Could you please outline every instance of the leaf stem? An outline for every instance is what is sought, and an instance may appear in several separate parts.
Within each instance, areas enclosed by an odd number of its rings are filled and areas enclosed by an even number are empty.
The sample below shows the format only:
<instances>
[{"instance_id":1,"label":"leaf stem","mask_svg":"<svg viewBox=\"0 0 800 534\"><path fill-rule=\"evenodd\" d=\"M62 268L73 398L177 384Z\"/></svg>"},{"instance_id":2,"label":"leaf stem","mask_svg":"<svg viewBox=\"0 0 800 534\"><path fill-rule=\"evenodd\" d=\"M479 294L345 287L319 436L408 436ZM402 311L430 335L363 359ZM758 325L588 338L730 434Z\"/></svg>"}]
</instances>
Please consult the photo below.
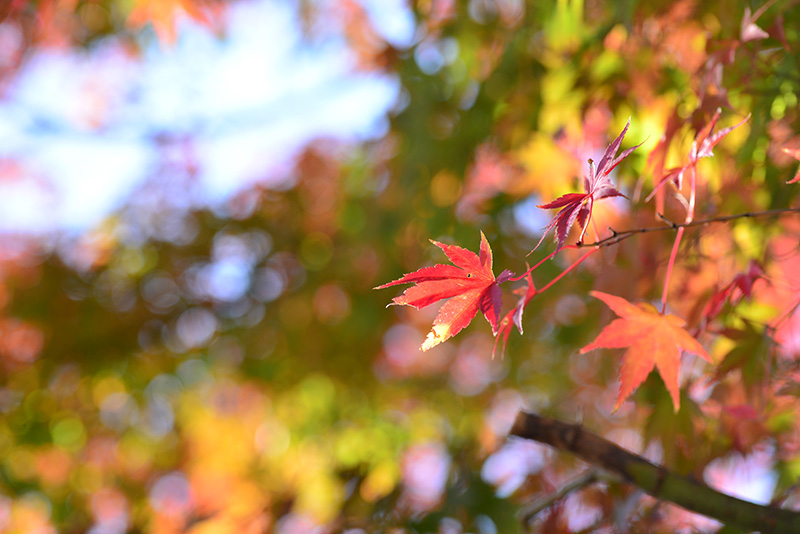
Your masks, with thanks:
<instances>
[{"instance_id":1,"label":"leaf stem","mask_svg":"<svg viewBox=\"0 0 800 534\"><path fill-rule=\"evenodd\" d=\"M664 281L661 300L661 314L664 315L666 311L668 292L669 294L669 285L680 244L685 230L685 226L678 229L677 233L670 256ZM689 224L693 221L696 201L696 171L693 164L690 169L690 194L689 203L686 216L684 223ZM696 143L693 147L693 152L696 152Z\"/></svg>"},{"instance_id":2,"label":"leaf stem","mask_svg":"<svg viewBox=\"0 0 800 534\"><path fill-rule=\"evenodd\" d=\"M594 199L592 194L589 197L589 213L586 220L583 225L583 227L578 240L578 243L582 243L585 235L588 228L589 223L592 219L593 204Z\"/></svg>"},{"instance_id":3,"label":"leaf stem","mask_svg":"<svg viewBox=\"0 0 800 534\"><path fill-rule=\"evenodd\" d=\"M518 276L513 278L509 278L508 281L518 281L526 277L530 273L540 266L545 263L557 254L560 250L567 249L573 249L579 247L576 245L567 245L561 248L563 249L553 251L540 261L526 271L522 274Z\"/></svg>"},{"instance_id":4,"label":"leaf stem","mask_svg":"<svg viewBox=\"0 0 800 534\"><path fill-rule=\"evenodd\" d=\"M537 293L541 293L545 291L552 286L591 255L599 249L599 247L596 247L586 253L574 262L558 275L554 278L547 284L538 290Z\"/></svg>"},{"instance_id":5,"label":"leaf stem","mask_svg":"<svg viewBox=\"0 0 800 534\"><path fill-rule=\"evenodd\" d=\"M680 227L678 230L669 259L662 292L661 301L661 315L665 313L670 281L682 237L686 227Z\"/></svg>"},{"instance_id":6,"label":"leaf stem","mask_svg":"<svg viewBox=\"0 0 800 534\"><path fill-rule=\"evenodd\" d=\"M690 193L688 213L684 222L687 223L691 223L694 218L696 202L696 166L692 165L689 170L690 170L689 177L690 175Z\"/></svg>"}]
</instances>

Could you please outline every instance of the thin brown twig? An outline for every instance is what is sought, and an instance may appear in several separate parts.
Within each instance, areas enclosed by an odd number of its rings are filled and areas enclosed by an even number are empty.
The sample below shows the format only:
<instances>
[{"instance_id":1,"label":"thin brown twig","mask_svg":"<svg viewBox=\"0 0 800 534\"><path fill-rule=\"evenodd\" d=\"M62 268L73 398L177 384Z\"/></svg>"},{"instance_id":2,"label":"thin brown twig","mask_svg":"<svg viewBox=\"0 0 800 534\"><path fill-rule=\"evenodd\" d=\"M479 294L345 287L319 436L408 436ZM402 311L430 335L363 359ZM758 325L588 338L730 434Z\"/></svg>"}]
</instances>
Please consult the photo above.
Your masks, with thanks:
<instances>
[{"instance_id":1,"label":"thin brown twig","mask_svg":"<svg viewBox=\"0 0 800 534\"><path fill-rule=\"evenodd\" d=\"M605 247L614 245L636 235L640 234L704 226L709 224L726 222L737 219L776 216L788 213L800 213L800 208L784 208L754 212L747 212L710 218L683 223L677 223L669 221L661 215L661 219L668 223L664 226L648 227L618 231L611 229L612 235L604 239L590 243L579 243L575 245L579 248L588 247Z\"/></svg>"},{"instance_id":2,"label":"thin brown twig","mask_svg":"<svg viewBox=\"0 0 800 534\"><path fill-rule=\"evenodd\" d=\"M769 325L769 328L773 331L777 330L779 326L795 312L800 305L800 297L798 297L788 309L783 312L780 316Z\"/></svg>"},{"instance_id":3,"label":"thin brown twig","mask_svg":"<svg viewBox=\"0 0 800 534\"><path fill-rule=\"evenodd\" d=\"M552 506L574 492L584 488L600 480L599 469L595 468L590 469L561 486L554 492L536 500L526 505L520 510L520 514L522 523L525 527L529 528L538 514Z\"/></svg>"}]
</instances>

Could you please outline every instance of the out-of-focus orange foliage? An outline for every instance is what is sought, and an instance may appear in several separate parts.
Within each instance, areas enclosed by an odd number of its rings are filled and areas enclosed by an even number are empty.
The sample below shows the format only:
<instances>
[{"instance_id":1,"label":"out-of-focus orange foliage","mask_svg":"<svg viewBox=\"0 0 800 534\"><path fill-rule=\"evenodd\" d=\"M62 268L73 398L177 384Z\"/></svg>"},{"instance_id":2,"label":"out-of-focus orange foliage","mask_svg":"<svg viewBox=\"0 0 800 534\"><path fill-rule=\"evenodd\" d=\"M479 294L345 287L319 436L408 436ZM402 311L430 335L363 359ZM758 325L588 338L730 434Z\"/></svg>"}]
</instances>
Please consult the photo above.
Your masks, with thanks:
<instances>
[{"instance_id":1,"label":"out-of-focus orange foliage","mask_svg":"<svg viewBox=\"0 0 800 534\"><path fill-rule=\"evenodd\" d=\"M135 0L134 7L128 16L127 23L131 28L136 29L148 23L152 24L159 39L166 44L173 44L177 39L177 21L182 16L186 16L203 25L213 28L220 22L218 18L223 14L223 4L215 0Z\"/></svg>"}]
</instances>

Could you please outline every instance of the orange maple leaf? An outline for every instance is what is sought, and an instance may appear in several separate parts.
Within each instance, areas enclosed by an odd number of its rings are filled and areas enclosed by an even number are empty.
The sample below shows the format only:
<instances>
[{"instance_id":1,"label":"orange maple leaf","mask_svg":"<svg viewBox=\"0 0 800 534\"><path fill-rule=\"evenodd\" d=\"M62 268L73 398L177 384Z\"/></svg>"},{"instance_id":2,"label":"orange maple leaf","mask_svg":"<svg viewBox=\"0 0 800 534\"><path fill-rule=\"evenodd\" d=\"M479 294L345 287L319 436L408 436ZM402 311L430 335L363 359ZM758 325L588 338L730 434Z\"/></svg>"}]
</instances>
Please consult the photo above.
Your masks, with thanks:
<instances>
[{"instance_id":1,"label":"orange maple leaf","mask_svg":"<svg viewBox=\"0 0 800 534\"><path fill-rule=\"evenodd\" d=\"M180 15L187 15L196 21L207 26L211 26L212 22L208 12L209 8L213 7L212 2L199 2L195 0L135 0L135 6L127 20L128 26L132 28L140 28L150 21L160 41L167 44L174 44L177 39L176 25L177 19Z\"/></svg>"},{"instance_id":2,"label":"orange maple leaf","mask_svg":"<svg viewBox=\"0 0 800 534\"><path fill-rule=\"evenodd\" d=\"M622 362L619 394L614 408L615 412L625 399L633 393L655 367L661 376L670 394L676 413L680 406L679 379L680 356L682 351L694 353L709 362L713 363L703 346L684 329L685 321L677 316L660 314L655 307L648 303L633 304L620 297L592 290L591 295L601 300L613 310L620 318L613 321L600 333L594 341L580 350L581 354L597 348L628 348Z\"/></svg>"}]
</instances>

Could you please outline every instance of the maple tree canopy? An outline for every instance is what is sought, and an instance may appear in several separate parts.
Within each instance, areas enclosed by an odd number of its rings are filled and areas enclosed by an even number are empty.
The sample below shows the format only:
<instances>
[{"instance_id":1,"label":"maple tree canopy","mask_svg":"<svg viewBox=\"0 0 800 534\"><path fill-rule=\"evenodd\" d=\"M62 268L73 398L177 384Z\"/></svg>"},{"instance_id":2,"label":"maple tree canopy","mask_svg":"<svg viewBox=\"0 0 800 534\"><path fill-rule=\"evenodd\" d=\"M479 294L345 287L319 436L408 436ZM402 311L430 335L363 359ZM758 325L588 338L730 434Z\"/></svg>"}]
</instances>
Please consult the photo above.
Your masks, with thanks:
<instances>
[{"instance_id":1,"label":"maple tree canopy","mask_svg":"<svg viewBox=\"0 0 800 534\"><path fill-rule=\"evenodd\" d=\"M384 2L369 0L5 0L0 9L0 533L191 534L471 533L800 533L800 2L507 0Z\"/></svg>"}]
</instances>

